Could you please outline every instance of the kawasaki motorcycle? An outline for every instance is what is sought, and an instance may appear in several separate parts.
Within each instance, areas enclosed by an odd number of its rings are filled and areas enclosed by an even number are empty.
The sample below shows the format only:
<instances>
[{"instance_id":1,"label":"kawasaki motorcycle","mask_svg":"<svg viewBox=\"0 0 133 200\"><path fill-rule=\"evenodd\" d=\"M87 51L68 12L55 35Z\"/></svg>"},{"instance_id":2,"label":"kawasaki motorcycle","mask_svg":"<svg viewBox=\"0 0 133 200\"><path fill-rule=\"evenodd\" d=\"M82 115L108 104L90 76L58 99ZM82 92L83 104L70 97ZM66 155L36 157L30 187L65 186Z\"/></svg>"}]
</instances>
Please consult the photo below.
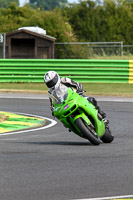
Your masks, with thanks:
<instances>
[{"instance_id":1,"label":"kawasaki motorcycle","mask_svg":"<svg viewBox=\"0 0 133 200\"><path fill-rule=\"evenodd\" d=\"M98 112L94 105L85 98L81 96L77 93L71 88L69 88L61 84L59 88L57 90L53 90L51 96L53 103L54 108L53 109L53 113L56 118L59 119L68 130L73 132L79 136L88 140L94 145L98 145L102 142L106 143L110 143L113 141L114 137L111 132L109 126L108 122L107 120L103 120L101 115Z\"/></svg>"}]
</instances>

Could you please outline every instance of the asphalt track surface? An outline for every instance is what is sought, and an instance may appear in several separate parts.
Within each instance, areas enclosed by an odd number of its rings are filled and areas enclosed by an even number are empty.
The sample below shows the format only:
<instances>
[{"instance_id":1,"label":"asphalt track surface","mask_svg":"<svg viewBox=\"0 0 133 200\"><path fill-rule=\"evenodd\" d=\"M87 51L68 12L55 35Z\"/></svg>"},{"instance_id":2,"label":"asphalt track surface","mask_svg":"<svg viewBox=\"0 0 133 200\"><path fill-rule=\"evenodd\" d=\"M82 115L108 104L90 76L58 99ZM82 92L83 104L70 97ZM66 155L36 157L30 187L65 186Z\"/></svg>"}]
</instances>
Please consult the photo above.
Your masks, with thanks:
<instances>
[{"instance_id":1,"label":"asphalt track surface","mask_svg":"<svg viewBox=\"0 0 133 200\"><path fill-rule=\"evenodd\" d=\"M119 102L111 102L110 99L98 99L101 100L99 104L107 114L111 127L115 137L113 143L109 144L101 144L98 146L91 145L88 141L81 138L67 131L60 122L51 128L42 130L16 134L12 135L0 135L0 200L63 200L105 197L128 195L133 195L133 101L131 98L131 102L122 102L124 98ZM20 96L8 94L8 95L0 94L0 107L2 111L26 113L51 118L51 115L49 107L49 101L43 97L37 95L26 98L27 95Z\"/></svg>"}]
</instances>

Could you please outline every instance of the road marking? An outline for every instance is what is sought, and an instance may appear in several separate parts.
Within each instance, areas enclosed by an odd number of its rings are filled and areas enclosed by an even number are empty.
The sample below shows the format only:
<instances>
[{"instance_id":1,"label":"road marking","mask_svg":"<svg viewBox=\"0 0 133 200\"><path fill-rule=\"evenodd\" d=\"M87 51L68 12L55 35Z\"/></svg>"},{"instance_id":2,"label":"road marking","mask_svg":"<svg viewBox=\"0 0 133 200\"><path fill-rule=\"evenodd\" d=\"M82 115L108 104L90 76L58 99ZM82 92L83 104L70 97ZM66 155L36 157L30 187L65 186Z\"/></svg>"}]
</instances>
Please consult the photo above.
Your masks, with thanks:
<instances>
[{"instance_id":1,"label":"road marking","mask_svg":"<svg viewBox=\"0 0 133 200\"><path fill-rule=\"evenodd\" d=\"M124 196L118 196L106 197L96 198L92 198L78 199L72 199L75 200L129 200L129 199L132 200L133 200L133 195L126 195ZM128 199L127 199L127 198L128 198Z\"/></svg>"},{"instance_id":2,"label":"road marking","mask_svg":"<svg viewBox=\"0 0 133 200\"><path fill-rule=\"evenodd\" d=\"M25 113L11 112L17 114L22 114L28 116L37 117L45 119L51 122L50 124L42 127L30 129L25 130L17 131L6 133L0 134L0 136L10 135L14 134L23 133L34 131L37 131L52 127L53 126L57 124L57 122L55 120L41 116L35 115Z\"/></svg>"},{"instance_id":3,"label":"road marking","mask_svg":"<svg viewBox=\"0 0 133 200\"><path fill-rule=\"evenodd\" d=\"M39 100L44 99L49 99L47 94L35 94L21 93L17 94L19 93L0 93L0 98L8 98L13 99L11 98L15 99L13 98L20 99L41 99ZM99 101L103 101L118 102L133 102L133 97L128 97L122 96L124 97L120 96L122 97L118 96L98 96L94 95L95 98Z\"/></svg>"},{"instance_id":4,"label":"road marking","mask_svg":"<svg viewBox=\"0 0 133 200\"><path fill-rule=\"evenodd\" d=\"M10 112L10 113L8 112L0 111L0 134L16 131L24 130L29 129L40 127L44 126L46 124L46 120L42 118L35 117L27 115L22 115Z\"/></svg>"}]
</instances>

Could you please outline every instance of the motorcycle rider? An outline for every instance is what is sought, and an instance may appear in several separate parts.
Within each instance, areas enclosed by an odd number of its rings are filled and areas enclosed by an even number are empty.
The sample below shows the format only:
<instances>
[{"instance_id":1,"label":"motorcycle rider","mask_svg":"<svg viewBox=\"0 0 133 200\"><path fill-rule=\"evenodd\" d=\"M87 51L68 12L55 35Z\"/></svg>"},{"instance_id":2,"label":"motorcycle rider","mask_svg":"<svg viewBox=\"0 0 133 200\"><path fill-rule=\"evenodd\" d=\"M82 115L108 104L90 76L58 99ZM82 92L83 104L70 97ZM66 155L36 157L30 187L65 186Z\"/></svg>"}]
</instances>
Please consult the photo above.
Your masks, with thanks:
<instances>
[{"instance_id":1,"label":"motorcycle rider","mask_svg":"<svg viewBox=\"0 0 133 200\"><path fill-rule=\"evenodd\" d=\"M53 116L53 108L52 97L51 99L50 95L54 89L55 91L59 86L60 84L64 84L65 86L75 88L77 93L78 93L84 97L88 99L87 100L93 104L98 111L98 113L102 116L103 120L106 116L106 113L102 111L100 107L98 105L97 100L93 97L87 97L87 96L83 94L83 88L81 83L76 82L71 79L66 77L60 78L59 74L57 72L53 71L48 71L44 76L44 81L46 85L48 88L48 90L50 102L51 105L50 106L52 113Z\"/></svg>"}]
</instances>

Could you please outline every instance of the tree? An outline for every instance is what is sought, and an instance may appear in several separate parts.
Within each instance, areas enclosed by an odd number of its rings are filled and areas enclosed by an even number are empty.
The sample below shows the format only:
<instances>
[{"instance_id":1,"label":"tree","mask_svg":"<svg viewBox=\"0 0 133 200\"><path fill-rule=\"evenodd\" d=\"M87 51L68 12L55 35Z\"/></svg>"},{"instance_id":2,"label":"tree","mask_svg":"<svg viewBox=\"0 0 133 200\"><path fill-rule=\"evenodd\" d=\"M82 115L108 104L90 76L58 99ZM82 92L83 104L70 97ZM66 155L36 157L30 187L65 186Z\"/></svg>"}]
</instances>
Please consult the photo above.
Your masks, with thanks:
<instances>
[{"instance_id":1,"label":"tree","mask_svg":"<svg viewBox=\"0 0 133 200\"><path fill-rule=\"evenodd\" d=\"M81 1L80 4L76 4L71 6L72 7L65 7L63 13L67 18L68 16L69 22L72 26L79 40L86 41L96 41L98 40L97 36L98 32L97 30L100 22L100 19L98 15L98 10L94 1L89 0L85 1Z\"/></svg>"},{"instance_id":2,"label":"tree","mask_svg":"<svg viewBox=\"0 0 133 200\"><path fill-rule=\"evenodd\" d=\"M62 7L62 5L67 3L67 0L30 0L30 5L36 7L42 7L46 10L52 10L57 7Z\"/></svg>"},{"instance_id":3,"label":"tree","mask_svg":"<svg viewBox=\"0 0 133 200\"><path fill-rule=\"evenodd\" d=\"M7 8L12 2L16 2L19 6L19 0L0 0L0 8Z\"/></svg>"},{"instance_id":4,"label":"tree","mask_svg":"<svg viewBox=\"0 0 133 200\"><path fill-rule=\"evenodd\" d=\"M13 31L21 27L26 26L37 26L46 30L48 36L49 35L55 37L57 42L64 42L75 41L75 37L73 36L74 34L71 26L63 16L59 8L57 8L52 11L46 11L38 9L34 9L32 8L28 5L22 6L24 7L19 7L14 3L13 3L6 9L0 9L0 32L6 33L9 32Z\"/></svg>"},{"instance_id":5,"label":"tree","mask_svg":"<svg viewBox=\"0 0 133 200\"><path fill-rule=\"evenodd\" d=\"M128 1L124 0L105 0L104 13L105 20L104 18L104 20L107 25L103 27L102 28L102 33L103 31L105 38L104 36L105 41L123 41L125 45L126 44L132 44L133 42L132 37L133 39L133 32L132 34L133 26L133 22L132 24L133 18L133 14L132 7L133 5L126 2ZM106 26L106 31L105 29ZM103 29L104 27L104 31Z\"/></svg>"},{"instance_id":6,"label":"tree","mask_svg":"<svg viewBox=\"0 0 133 200\"><path fill-rule=\"evenodd\" d=\"M130 4L125 0L103 0L102 4L95 2L91 0L87 0L85 1L81 1L80 4L74 5L73 5L69 7L66 6L62 11L63 15L67 17L75 33L79 40L79 41L102 42L110 41L114 42L119 41L123 41L125 45L126 44L132 44L133 42L133 31L132 33L133 27L133 0L131 0Z\"/></svg>"}]
</instances>

